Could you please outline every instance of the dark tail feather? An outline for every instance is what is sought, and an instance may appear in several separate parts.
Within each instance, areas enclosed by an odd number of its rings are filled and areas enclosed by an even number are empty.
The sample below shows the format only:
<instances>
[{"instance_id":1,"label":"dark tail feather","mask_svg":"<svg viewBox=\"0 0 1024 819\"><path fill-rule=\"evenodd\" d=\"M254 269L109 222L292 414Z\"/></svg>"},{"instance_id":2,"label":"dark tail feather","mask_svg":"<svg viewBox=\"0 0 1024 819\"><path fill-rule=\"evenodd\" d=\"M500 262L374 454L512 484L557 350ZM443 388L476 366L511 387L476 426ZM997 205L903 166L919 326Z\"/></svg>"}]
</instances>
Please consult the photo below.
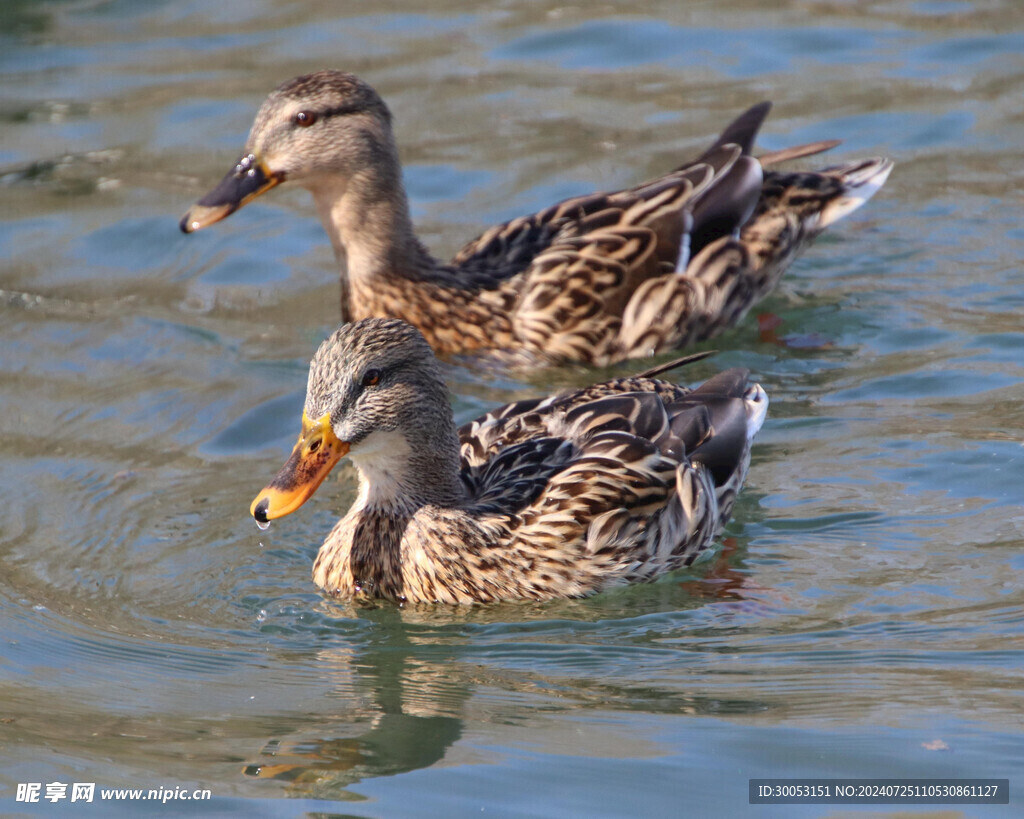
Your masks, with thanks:
<instances>
[{"instance_id":1,"label":"dark tail feather","mask_svg":"<svg viewBox=\"0 0 1024 819\"><path fill-rule=\"evenodd\" d=\"M708 192L702 196L693 208L694 226L690 239L689 258L695 257L706 244L724 235L729 235L743 226L755 208L761 192L763 177L759 162L751 157L754 141L772 106L771 102L765 101L753 106L741 114L724 129L713 145L700 156L696 163L709 163L718 156L726 146L738 146L742 153L721 178L716 178Z\"/></svg>"},{"instance_id":2,"label":"dark tail feather","mask_svg":"<svg viewBox=\"0 0 1024 819\"><path fill-rule=\"evenodd\" d=\"M701 196L692 209L693 219L690 242L690 258L695 257L706 245L722 236L728 236L741 229L754 211L762 191L763 175L760 163L752 157L745 155L740 157L721 179L716 179L709 190Z\"/></svg>"},{"instance_id":3,"label":"dark tail feather","mask_svg":"<svg viewBox=\"0 0 1024 819\"><path fill-rule=\"evenodd\" d=\"M640 378L654 378L666 372L691 364L709 357L717 353L715 349L691 354L656 366L637 374L635 377Z\"/></svg>"},{"instance_id":4,"label":"dark tail feather","mask_svg":"<svg viewBox=\"0 0 1024 819\"><path fill-rule=\"evenodd\" d=\"M692 463L700 463L712 471L716 485L720 486L726 483L734 472L747 445L746 409L743 400L739 398L720 398L711 400L705 405L710 415L713 433L704 442L688 453Z\"/></svg>"},{"instance_id":5,"label":"dark tail feather","mask_svg":"<svg viewBox=\"0 0 1024 819\"><path fill-rule=\"evenodd\" d=\"M704 161L705 157L721 146L732 143L741 146L744 155L749 155L753 148L753 144L759 130L771 109L772 105L771 101L764 101L751 107L741 114L726 127L712 146L697 161Z\"/></svg>"},{"instance_id":6,"label":"dark tail feather","mask_svg":"<svg viewBox=\"0 0 1024 819\"><path fill-rule=\"evenodd\" d=\"M757 157L762 165L776 164L782 162L818 154L829 150L841 144L842 140L824 140L816 142L795 146L764 154Z\"/></svg>"},{"instance_id":7,"label":"dark tail feather","mask_svg":"<svg viewBox=\"0 0 1024 819\"><path fill-rule=\"evenodd\" d=\"M693 402L705 408L709 416L711 434L689 453L692 462L701 463L712 471L717 485L723 485L733 473L747 445L747 412L743 397L748 384L749 371L743 368L735 368L717 374L685 397L680 403Z\"/></svg>"},{"instance_id":8,"label":"dark tail feather","mask_svg":"<svg viewBox=\"0 0 1024 819\"><path fill-rule=\"evenodd\" d=\"M717 374L692 391L691 395L717 395L731 398L743 396L749 377L749 370L742 368L732 368Z\"/></svg>"},{"instance_id":9,"label":"dark tail feather","mask_svg":"<svg viewBox=\"0 0 1024 819\"><path fill-rule=\"evenodd\" d=\"M744 155L750 155L754 147L754 142L771 108L771 102L766 100L750 107L727 125L713 145L702 155L698 161L702 160L716 148L733 142L741 147Z\"/></svg>"}]
</instances>

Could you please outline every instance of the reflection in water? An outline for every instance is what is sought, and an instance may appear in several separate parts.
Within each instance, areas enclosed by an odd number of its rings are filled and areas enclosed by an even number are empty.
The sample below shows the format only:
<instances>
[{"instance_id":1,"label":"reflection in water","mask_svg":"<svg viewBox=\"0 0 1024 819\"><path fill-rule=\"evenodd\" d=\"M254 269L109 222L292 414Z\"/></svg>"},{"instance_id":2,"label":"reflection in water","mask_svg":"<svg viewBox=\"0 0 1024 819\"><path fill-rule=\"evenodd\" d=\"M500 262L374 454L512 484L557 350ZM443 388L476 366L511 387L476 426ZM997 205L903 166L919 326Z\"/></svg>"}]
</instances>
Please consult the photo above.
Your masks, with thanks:
<instances>
[{"instance_id":1,"label":"reflection in water","mask_svg":"<svg viewBox=\"0 0 1024 819\"><path fill-rule=\"evenodd\" d=\"M337 715L319 714L315 726L268 742L259 759L246 766L245 775L288 782L290 792L334 798L361 799L344 789L367 778L393 775L430 766L444 758L448 749L462 735L462 706L472 693L469 681L460 678L457 667L439 657L428 662L419 660L409 651L417 644L403 627L399 613L388 608L352 607L348 613L374 623L370 636L359 649L328 648L320 651L317 660L329 679L344 678L337 691L343 708ZM344 736L324 736L326 726L340 723Z\"/></svg>"},{"instance_id":2,"label":"reflection in water","mask_svg":"<svg viewBox=\"0 0 1024 819\"><path fill-rule=\"evenodd\" d=\"M738 541L733 537L722 538L722 548L711 557L700 578L679 580L678 586L696 600L727 602L746 610L769 614L773 601L784 604L786 599L783 594L760 586L753 575L735 564Z\"/></svg>"},{"instance_id":3,"label":"reflection in water","mask_svg":"<svg viewBox=\"0 0 1024 819\"><path fill-rule=\"evenodd\" d=\"M641 682L613 685L605 675L594 674L594 658L585 659L587 639L573 646L580 618L591 620L642 614L636 606L609 595L595 612L590 601L529 602L458 608L428 605L399 608L383 603L322 602L320 611L334 622L355 619L371 627L359 645L334 646L317 651L316 666L333 687L327 710L284 733L269 738L260 755L244 766L246 776L285 782L290 795L357 800L365 798L348 788L362 781L429 767L446 758L452 746L463 736L465 720L494 720L511 725L528 723L538 694L551 698L547 708L552 714L602 711L619 706L651 713L700 716L753 715L780 708L763 700L688 694L675 687ZM737 540L727 537L723 551L702 564L702 577L654 584L658 592L641 603L651 615L679 610L680 605L700 606L703 599L749 608L746 589L752 589L753 610L766 611L763 601L772 595L755 584L737 561ZM531 631L531 621L542 632L553 623L565 624L552 641L541 638L536 653L563 652L558 674L507 664L509 650L516 654L514 631ZM599 731L577 739L576 754L658 754L651 745L635 738L626 746ZM482 631L498 638L482 655L474 651L474 637ZM530 740L538 747L546 747L553 739L540 730ZM476 662L462 659L468 651Z\"/></svg>"}]
</instances>

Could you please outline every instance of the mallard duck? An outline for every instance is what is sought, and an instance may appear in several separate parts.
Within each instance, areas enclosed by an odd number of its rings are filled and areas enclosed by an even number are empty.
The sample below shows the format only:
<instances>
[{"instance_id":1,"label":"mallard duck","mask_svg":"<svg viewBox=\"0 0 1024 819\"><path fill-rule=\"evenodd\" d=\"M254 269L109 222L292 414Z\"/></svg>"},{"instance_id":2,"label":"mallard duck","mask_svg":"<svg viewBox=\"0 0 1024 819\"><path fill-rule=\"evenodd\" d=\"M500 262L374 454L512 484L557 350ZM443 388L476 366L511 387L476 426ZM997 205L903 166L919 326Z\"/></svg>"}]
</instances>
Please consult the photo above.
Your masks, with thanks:
<instances>
[{"instance_id":1,"label":"mallard duck","mask_svg":"<svg viewBox=\"0 0 1024 819\"><path fill-rule=\"evenodd\" d=\"M400 319L369 319L342 326L321 345L311 363L300 438L284 467L251 504L251 513L261 527L303 505L342 457L349 456L359 475L358 499L328 535L314 563L313 580L335 597L380 597L401 602L462 603L583 596L689 565L712 541L727 520L749 464L751 440L765 418L768 400L760 385L749 385L746 370L726 370L692 391L654 377L679 362L547 398L514 402L456 429L440 366L419 330Z\"/></svg>"},{"instance_id":2,"label":"mallard duck","mask_svg":"<svg viewBox=\"0 0 1024 819\"><path fill-rule=\"evenodd\" d=\"M447 264L436 260L415 237L387 106L371 86L353 75L337 71L322 71L293 79L272 92L259 110L241 158L220 184L189 210L180 223L187 234L216 222L281 183L302 186L310 190L341 267L342 319L399 316L420 329L438 355L473 354L525 365L581 362L600 365L675 349L709 337L731 325L775 286L784 268L816 234L869 199L885 181L893 165L887 158L857 161L812 173L762 172L762 164L815 153L837 143L819 142L755 159L749 154L755 137L771 106L765 101L738 117L700 157L656 179L623 191L574 197L534 214L493 227L469 243Z\"/></svg>"}]
</instances>

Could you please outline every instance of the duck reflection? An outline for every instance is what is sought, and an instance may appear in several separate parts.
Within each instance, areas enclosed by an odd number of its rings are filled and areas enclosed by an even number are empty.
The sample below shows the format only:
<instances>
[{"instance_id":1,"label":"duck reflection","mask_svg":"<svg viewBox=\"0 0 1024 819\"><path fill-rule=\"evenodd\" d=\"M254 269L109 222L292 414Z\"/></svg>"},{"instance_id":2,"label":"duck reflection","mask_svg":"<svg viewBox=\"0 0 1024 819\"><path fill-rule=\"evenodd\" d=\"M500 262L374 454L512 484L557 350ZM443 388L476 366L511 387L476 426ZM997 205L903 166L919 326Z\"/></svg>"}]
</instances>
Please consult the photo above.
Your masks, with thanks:
<instances>
[{"instance_id":1,"label":"duck reflection","mask_svg":"<svg viewBox=\"0 0 1024 819\"><path fill-rule=\"evenodd\" d=\"M288 782L290 790L309 796L360 799L364 798L343 789L363 779L394 775L430 766L444 758L448 749L462 734L461 708L472 692L469 682L452 673L452 654L441 645L428 661L414 655L420 641L403 625L404 611L383 605L338 605L324 601L330 615L371 621L375 626L358 652L350 646L325 648L319 654L320 665L338 680L337 694L347 707L344 712L323 716L309 733L269 740L259 759L245 767L245 775ZM324 736L325 727L343 725L346 736Z\"/></svg>"},{"instance_id":2,"label":"duck reflection","mask_svg":"<svg viewBox=\"0 0 1024 819\"><path fill-rule=\"evenodd\" d=\"M765 596L742 567L744 548L728 537L722 550L695 570L658 584L629 588L591 599L509 603L475 607L405 606L320 600L318 614L350 631L354 623L360 637L318 650L314 664L332 680L330 698L343 707L292 724L290 734L271 739L243 771L249 777L281 781L292 795L360 801L366 797L347 789L360 781L429 767L451 756L451 750L477 712L486 723L489 737L497 730L512 741L546 748L546 716L594 710L703 715L764 713L765 702L685 692L686 668L669 669L665 685L649 680L632 664L646 662L651 651L671 667L687 655L663 652L662 642L676 650L687 637L688 612L711 604L760 608ZM662 753L655 740L594 730L588 741L581 726L575 755L646 757ZM632 671L612 676L607 667L625 662ZM486 690L488 703L480 708L474 704ZM624 645L622 631L633 634Z\"/></svg>"}]
</instances>

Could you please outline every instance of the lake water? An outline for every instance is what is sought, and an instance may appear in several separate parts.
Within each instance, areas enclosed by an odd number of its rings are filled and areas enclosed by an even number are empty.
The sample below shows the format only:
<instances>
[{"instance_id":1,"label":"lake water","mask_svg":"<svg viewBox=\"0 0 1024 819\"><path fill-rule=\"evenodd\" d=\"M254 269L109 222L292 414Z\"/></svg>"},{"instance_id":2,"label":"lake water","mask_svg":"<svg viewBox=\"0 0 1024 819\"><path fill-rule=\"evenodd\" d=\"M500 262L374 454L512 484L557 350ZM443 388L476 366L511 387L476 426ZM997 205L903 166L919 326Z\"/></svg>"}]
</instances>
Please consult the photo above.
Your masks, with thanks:
<instances>
[{"instance_id":1,"label":"lake water","mask_svg":"<svg viewBox=\"0 0 1024 819\"><path fill-rule=\"evenodd\" d=\"M868 809L873 815L1018 816L1024 803L1024 280L1023 276L1024 6L1014 0L793 0L776 11L755 0L578 4L503 2L366 3L6 0L0 15L0 546L1 810L54 815L204 814L394 816L836 816ZM335 263L307 193L275 191L216 227L186 238L177 220L235 161L259 101L285 78L324 66L355 71L377 86L392 108L423 240L443 256L490 224L582 191L628 185L691 155L739 110L764 98L777 103L759 144L763 150L841 136L834 161L883 153L898 163L883 192L817 243L741 326L713 342L719 354L685 372L695 381L733 364L750 367L773 399L745 489L719 551L692 571L583 601L446 609L353 608L320 597L308 576L319 541L353 496L353 471L344 466L305 509L261 534L247 514L249 501L281 464L298 428L309 356L339 319ZM1010 806L748 806L749 778L983 777L1011 779ZM520 380L450 368L460 421L501 402L605 376L573 367ZM207 803L100 802L105 787L210 789ZM94 803L16 803L17 784L96 783Z\"/></svg>"}]
</instances>

